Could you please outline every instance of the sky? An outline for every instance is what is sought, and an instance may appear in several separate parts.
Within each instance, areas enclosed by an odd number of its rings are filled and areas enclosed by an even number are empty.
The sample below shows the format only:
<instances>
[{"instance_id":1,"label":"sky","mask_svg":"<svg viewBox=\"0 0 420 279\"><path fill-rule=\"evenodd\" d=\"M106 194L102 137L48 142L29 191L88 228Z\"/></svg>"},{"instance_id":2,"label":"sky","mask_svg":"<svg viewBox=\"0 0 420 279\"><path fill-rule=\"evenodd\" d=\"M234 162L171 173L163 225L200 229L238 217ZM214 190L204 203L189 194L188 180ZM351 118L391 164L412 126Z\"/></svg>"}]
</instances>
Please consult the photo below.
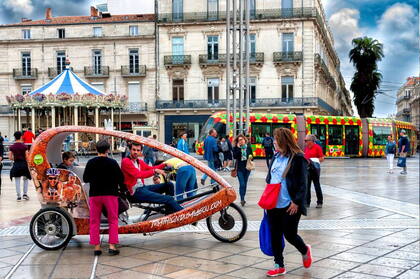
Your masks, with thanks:
<instances>
[{"instance_id":1,"label":"sky","mask_svg":"<svg viewBox=\"0 0 420 279\"><path fill-rule=\"evenodd\" d=\"M408 76L419 76L419 24L418 20L419 4L418 0L322 0L326 14L335 42L335 46L341 62L341 70L346 82L347 89L349 88L354 69L348 58L349 51L352 47L351 42L354 37L367 36L376 39L383 44L385 57L379 64L379 71L384 75L380 90L385 94L379 94L376 99L374 116L383 117L395 113L396 108L395 104L397 90L405 81ZM18 22L24 17L35 19L43 19L46 7L53 7L53 16L76 15L89 15L89 6L103 0L0 0L0 24Z\"/></svg>"}]
</instances>

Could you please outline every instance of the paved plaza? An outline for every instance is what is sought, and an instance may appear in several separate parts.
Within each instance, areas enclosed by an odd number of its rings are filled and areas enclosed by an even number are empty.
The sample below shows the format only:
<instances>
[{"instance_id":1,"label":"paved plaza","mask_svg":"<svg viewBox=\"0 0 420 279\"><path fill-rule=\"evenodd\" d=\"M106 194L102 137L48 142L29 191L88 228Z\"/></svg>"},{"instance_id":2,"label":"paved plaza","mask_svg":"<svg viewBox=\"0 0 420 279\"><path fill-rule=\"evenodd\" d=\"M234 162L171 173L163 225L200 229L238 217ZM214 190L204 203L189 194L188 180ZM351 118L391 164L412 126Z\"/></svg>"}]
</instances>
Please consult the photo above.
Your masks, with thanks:
<instances>
[{"instance_id":1,"label":"paved plaza","mask_svg":"<svg viewBox=\"0 0 420 279\"><path fill-rule=\"evenodd\" d=\"M287 243L285 259L287 273L283 278L338 278L343 279L398 278L419 279L420 269L419 246L419 158L408 158L408 175L400 175L398 169L392 174L386 173L386 159L327 159L323 165L321 181L324 193L324 208L316 210L314 202L300 224L300 234L313 248L314 263L310 269L303 269L300 254ZM29 222L31 217L40 207L32 187L30 193L32 200L18 203L15 199L15 191L6 171L2 173L3 184L0 199L0 278L7 278L143 278L174 278L217 278L221 279L240 278L266 278L265 271L273 266L273 259L262 254L259 248L258 233L259 223L262 218L262 211L256 204L263 189L266 172L265 161L257 160L257 170L251 174L245 209L249 222L248 231L243 239L233 244L222 243L213 238L208 231L204 221L199 222L198 227L188 226L172 231L146 235L120 235L121 256L113 257L105 255L95 258L89 245L87 236L76 236L65 249L54 251L45 251L34 245L29 235ZM221 173L237 190L238 182L226 173ZM103 242L107 242L107 236L103 236Z\"/></svg>"}]
</instances>

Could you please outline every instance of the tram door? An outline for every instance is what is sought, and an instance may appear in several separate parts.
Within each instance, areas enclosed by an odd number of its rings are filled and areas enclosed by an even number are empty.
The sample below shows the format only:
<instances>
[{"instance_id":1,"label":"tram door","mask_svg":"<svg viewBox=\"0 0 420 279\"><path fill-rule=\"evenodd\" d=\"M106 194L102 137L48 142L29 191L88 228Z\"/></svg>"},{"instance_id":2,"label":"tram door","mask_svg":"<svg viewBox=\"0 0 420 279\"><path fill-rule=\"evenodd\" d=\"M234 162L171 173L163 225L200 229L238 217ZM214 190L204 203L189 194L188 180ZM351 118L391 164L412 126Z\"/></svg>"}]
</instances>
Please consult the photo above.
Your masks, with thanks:
<instances>
[{"instance_id":1,"label":"tram door","mask_svg":"<svg viewBox=\"0 0 420 279\"><path fill-rule=\"evenodd\" d=\"M321 142L321 146L324 154L326 153L326 127L325 125L321 125L313 124L312 126L311 124L311 129L310 133L317 136L318 140Z\"/></svg>"},{"instance_id":2,"label":"tram door","mask_svg":"<svg viewBox=\"0 0 420 279\"><path fill-rule=\"evenodd\" d=\"M345 144L346 142L345 149L345 154L348 155L358 155L359 151L359 126L345 126L345 131L346 139Z\"/></svg>"}]
</instances>

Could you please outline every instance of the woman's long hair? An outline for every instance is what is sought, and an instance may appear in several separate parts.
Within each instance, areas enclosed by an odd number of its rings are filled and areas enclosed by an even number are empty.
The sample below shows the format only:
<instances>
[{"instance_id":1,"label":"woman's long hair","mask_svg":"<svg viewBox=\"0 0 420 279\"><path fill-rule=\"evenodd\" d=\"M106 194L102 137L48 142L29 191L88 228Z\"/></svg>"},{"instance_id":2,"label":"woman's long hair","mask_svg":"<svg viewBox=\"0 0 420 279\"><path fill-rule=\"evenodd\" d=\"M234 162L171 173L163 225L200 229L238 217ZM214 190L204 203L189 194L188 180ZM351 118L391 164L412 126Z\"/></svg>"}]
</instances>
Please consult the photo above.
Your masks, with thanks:
<instances>
[{"instance_id":1,"label":"woman's long hair","mask_svg":"<svg viewBox=\"0 0 420 279\"><path fill-rule=\"evenodd\" d=\"M289 129L285 128L276 128L273 133L274 135L275 140L278 146L284 153L284 154L291 155L295 155L299 153L304 153L298 145L292 133Z\"/></svg>"},{"instance_id":2,"label":"woman's long hair","mask_svg":"<svg viewBox=\"0 0 420 279\"><path fill-rule=\"evenodd\" d=\"M248 142L247 136L246 138L243 134L240 134L236 136L233 142L233 146L236 147L240 138L244 138L246 145Z\"/></svg>"}]
</instances>

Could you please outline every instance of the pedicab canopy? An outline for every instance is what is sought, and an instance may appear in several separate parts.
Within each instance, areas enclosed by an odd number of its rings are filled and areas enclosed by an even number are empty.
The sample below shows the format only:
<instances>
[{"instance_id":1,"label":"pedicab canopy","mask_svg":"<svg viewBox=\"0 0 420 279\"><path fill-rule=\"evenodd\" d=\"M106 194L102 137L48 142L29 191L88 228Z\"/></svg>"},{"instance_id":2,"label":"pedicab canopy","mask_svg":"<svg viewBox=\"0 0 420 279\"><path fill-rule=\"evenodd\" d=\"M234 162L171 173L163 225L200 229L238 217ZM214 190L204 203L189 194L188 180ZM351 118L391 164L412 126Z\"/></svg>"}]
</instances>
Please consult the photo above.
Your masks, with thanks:
<instances>
[{"instance_id":1,"label":"pedicab canopy","mask_svg":"<svg viewBox=\"0 0 420 279\"><path fill-rule=\"evenodd\" d=\"M52 80L26 95L18 94L6 97L8 102L15 109L51 107L69 107L73 106L82 107L94 107L117 108L121 108L125 107L127 99L125 95L123 96L108 94L94 87L76 75L71 68L66 68L57 76Z\"/></svg>"}]
</instances>

